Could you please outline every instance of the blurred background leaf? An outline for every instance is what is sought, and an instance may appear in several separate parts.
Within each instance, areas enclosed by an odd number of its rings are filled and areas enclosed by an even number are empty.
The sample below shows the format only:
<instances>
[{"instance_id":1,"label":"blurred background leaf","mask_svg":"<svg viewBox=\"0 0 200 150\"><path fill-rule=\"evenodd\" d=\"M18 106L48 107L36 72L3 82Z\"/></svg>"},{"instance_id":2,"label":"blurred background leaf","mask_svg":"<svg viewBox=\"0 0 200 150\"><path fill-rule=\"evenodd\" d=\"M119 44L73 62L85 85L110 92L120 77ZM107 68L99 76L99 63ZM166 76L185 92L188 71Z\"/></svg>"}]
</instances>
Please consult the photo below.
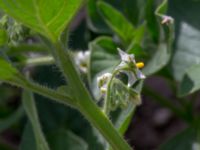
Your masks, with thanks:
<instances>
[{"instance_id":1,"label":"blurred background leaf","mask_svg":"<svg viewBox=\"0 0 200 150\"><path fill-rule=\"evenodd\" d=\"M188 68L195 64L199 64L200 56L199 46L200 33L199 29L200 21L198 15L200 5L200 1L196 1L184 0L185 1L178 0L172 1L174 0L170 0L169 3L169 11L168 9L169 14L173 16L175 18L176 22L176 35L175 52L172 63L173 71L174 78L179 81L182 79L184 73L187 69Z\"/></svg>"},{"instance_id":2,"label":"blurred background leaf","mask_svg":"<svg viewBox=\"0 0 200 150\"><path fill-rule=\"evenodd\" d=\"M187 129L178 134L174 137L171 139L170 139L164 144L160 146L159 150L191 150L193 149L193 145L195 141L196 134L194 130L192 129Z\"/></svg>"}]
</instances>

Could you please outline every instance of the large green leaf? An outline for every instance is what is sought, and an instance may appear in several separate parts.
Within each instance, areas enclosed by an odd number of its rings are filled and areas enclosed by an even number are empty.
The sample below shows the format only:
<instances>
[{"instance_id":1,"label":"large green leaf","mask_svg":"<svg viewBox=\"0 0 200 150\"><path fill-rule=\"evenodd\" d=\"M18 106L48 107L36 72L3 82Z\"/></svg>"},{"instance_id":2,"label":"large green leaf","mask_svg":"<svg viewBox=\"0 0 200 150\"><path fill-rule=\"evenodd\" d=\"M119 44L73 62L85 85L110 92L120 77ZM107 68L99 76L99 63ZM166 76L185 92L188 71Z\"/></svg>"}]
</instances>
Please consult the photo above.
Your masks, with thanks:
<instances>
[{"instance_id":1,"label":"large green leaf","mask_svg":"<svg viewBox=\"0 0 200 150\"><path fill-rule=\"evenodd\" d=\"M20 0L16 1L12 0L0 0L0 8L1 8L8 14L17 20L23 23L27 26L33 29L41 34L45 36L54 42L58 39L61 33L64 29L68 25L80 6L82 2L82 0L50 0L52 1L46 0Z\"/></svg>"},{"instance_id":2,"label":"large green leaf","mask_svg":"<svg viewBox=\"0 0 200 150\"><path fill-rule=\"evenodd\" d=\"M176 27L177 33L176 31L175 55L172 62L173 70L173 74L176 80L180 81L182 78L184 74L187 69L188 68L195 64L199 64L200 62L200 53L199 49L200 45L199 41L200 39L200 23L199 14L200 1L195 0L197 1L186 0L182 1L183 0L170 0L169 7L169 13L175 18L176 22Z\"/></svg>"},{"instance_id":3,"label":"large green leaf","mask_svg":"<svg viewBox=\"0 0 200 150\"><path fill-rule=\"evenodd\" d=\"M192 148L195 141L196 134L194 130L192 129L187 129L181 132L161 146L159 149L160 150L191 150L194 148Z\"/></svg>"},{"instance_id":4,"label":"large green leaf","mask_svg":"<svg viewBox=\"0 0 200 150\"><path fill-rule=\"evenodd\" d=\"M113 31L126 43L129 43L133 38L135 32L135 28L134 27L120 12L110 5L104 2L100 1L98 4L98 8L99 8L102 15L106 22Z\"/></svg>"},{"instance_id":5,"label":"large green leaf","mask_svg":"<svg viewBox=\"0 0 200 150\"><path fill-rule=\"evenodd\" d=\"M192 93L200 89L200 75L199 77L200 71L200 64L196 65L195 65L191 67L188 69L187 70L184 75L182 80L181 81L178 94L180 95L178 96L184 96Z\"/></svg>"},{"instance_id":6,"label":"large green leaf","mask_svg":"<svg viewBox=\"0 0 200 150\"><path fill-rule=\"evenodd\" d=\"M173 60L173 73L176 80L180 81L182 78L184 74L187 69L188 68L195 64L199 64L200 62L200 53L199 49L200 45L199 41L200 39L200 31L188 24L184 22L180 25L180 29L179 34L177 38L178 38L176 45L176 51Z\"/></svg>"}]
</instances>

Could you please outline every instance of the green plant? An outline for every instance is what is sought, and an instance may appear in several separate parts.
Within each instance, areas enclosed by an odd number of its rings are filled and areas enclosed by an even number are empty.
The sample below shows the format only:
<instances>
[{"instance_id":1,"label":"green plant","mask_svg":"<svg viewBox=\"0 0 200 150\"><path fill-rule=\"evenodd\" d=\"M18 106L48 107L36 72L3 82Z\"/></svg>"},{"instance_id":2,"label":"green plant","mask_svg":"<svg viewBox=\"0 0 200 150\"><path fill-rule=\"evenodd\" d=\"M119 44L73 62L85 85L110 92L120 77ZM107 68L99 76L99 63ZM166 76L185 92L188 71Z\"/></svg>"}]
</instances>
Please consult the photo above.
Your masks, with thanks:
<instances>
[{"instance_id":1,"label":"green plant","mask_svg":"<svg viewBox=\"0 0 200 150\"><path fill-rule=\"evenodd\" d=\"M176 149L176 141L184 145L178 149L198 147L199 137L199 116L194 115L192 111L194 101L188 101L184 98L180 99L180 107L173 104L167 98L163 97L144 84L144 78L153 75L159 75L167 79L171 84L171 88L176 89L176 85L169 67L173 62L171 58L178 57L179 51L174 55L173 49L174 35L174 19L166 15L167 11L167 0L160 2L150 0L146 1L132 0L123 1L91 0L85 2L82 0L61 0L57 1L53 0L20 0L16 1L12 0L0 0L1 15L0 26L0 81L19 87L23 88L22 99L22 105L11 115L0 123L0 131L4 130L19 120L23 115L23 107L29 120L25 127L20 148L21 150L30 149L46 150L53 149L104 149L127 150L132 149L123 137L123 136L129 125L132 117L137 106L142 103L141 96L142 91L155 99L163 106L168 108L179 117L188 123L190 128L166 144L162 145L160 149ZM87 23L91 36L88 43L89 51L83 52L70 51L70 41L73 24L72 20L80 8L87 5ZM175 77L183 76L178 92L178 96L183 96L193 93L199 89L199 65L197 64L186 71L184 75L179 75L175 70ZM55 65L59 69L58 74L51 74L56 81L53 88L45 87L34 78L33 72L30 68L39 67L45 65ZM77 119L79 123L74 123L77 111L72 110L78 110L90 123L92 127L86 128L87 132L82 132L75 134L73 130L77 124L85 123L81 116ZM47 79L47 84L55 81L48 80L48 73L45 73L44 69L38 77ZM34 93L41 95L54 101L52 102L46 101ZM48 112L55 112L52 117ZM92 34L98 37L93 39ZM54 132L51 132L57 128L60 128ZM83 40L88 40L84 36ZM188 135L184 140L184 135ZM9 109L4 111L8 113ZM89 141L83 141L84 138ZM13 149L9 147L6 149ZM31 42L27 41L28 38Z\"/></svg>"}]
</instances>

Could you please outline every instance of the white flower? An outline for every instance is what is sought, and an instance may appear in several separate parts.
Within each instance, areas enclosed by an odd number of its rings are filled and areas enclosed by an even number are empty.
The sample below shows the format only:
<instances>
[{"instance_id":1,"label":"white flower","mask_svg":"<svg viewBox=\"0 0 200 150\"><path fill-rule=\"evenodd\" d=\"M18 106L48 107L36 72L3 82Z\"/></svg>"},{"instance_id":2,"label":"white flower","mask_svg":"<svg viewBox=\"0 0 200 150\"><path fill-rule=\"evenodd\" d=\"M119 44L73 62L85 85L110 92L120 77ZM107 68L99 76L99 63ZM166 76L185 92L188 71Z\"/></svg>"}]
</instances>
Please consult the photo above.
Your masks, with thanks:
<instances>
[{"instance_id":1,"label":"white flower","mask_svg":"<svg viewBox=\"0 0 200 150\"><path fill-rule=\"evenodd\" d=\"M101 75L103 76L97 77L98 88L99 87L102 94L105 94L107 90L107 87L108 83L110 80L112 76L112 74L110 73L104 73L106 74Z\"/></svg>"},{"instance_id":2,"label":"white flower","mask_svg":"<svg viewBox=\"0 0 200 150\"><path fill-rule=\"evenodd\" d=\"M88 63L90 55L90 51L81 51L75 54L75 62L76 64L83 73L87 73L88 69Z\"/></svg>"},{"instance_id":3,"label":"white flower","mask_svg":"<svg viewBox=\"0 0 200 150\"><path fill-rule=\"evenodd\" d=\"M121 58L121 62L116 68L116 70L120 70L118 71L125 73L127 75L128 79L128 86L130 87L138 80L145 79L145 75L141 72L137 66L138 66L135 60L135 58L133 54L128 54L120 49L118 47L119 54Z\"/></svg>"},{"instance_id":4,"label":"white flower","mask_svg":"<svg viewBox=\"0 0 200 150\"><path fill-rule=\"evenodd\" d=\"M117 48L118 51L121 58L121 61L127 63L134 63L135 65L136 61L135 63L135 58L133 54L128 54L120 49L121 48Z\"/></svg>"}]
</instances>

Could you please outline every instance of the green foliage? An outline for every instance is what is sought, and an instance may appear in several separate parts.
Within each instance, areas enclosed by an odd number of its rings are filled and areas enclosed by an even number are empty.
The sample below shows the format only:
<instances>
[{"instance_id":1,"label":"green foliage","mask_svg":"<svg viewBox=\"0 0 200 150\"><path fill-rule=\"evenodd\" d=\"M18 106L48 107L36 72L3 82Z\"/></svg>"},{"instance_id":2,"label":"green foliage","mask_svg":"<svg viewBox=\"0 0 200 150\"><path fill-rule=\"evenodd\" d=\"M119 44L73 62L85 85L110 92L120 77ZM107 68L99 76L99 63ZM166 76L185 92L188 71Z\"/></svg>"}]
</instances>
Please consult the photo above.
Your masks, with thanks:
<instances>
[{"instance_id":1,"label":"green foliage","mask_svg":"<svg viewBox=\"0 0 200 150\"><path fill-rule=\"evenodd\" d=\"M71 132L69 131L63 130L59 130L61 131L54 131L54 133L50 134L48 139L51 147L52 147L52 150L63 150L67 149L78 150L87 150L88 148L88 146L86 142L82 139Z\"/></svg>"},{"instance_id":2,"label":"green foliage","mask_svg":"<svg viewBox=\"0 0 200 150\"><path fill-rule=\"evenodd\" d=\"M98 4L98 8L100 9L100 13L101 12L104 19L110 28L126 43L129 43L133 38L135 32L134 27L124 16L110 5L105 3L101 1Z\"/></svg>"},{"instance_id":3,"label":"green foliage","mask_svg":"<svg viewBox=\"0 0 200 150\"><path fill-rule=\"evenodd\" d=\"M143 70L146 75L150 75L158 71L168 64L169 61L171 56L172 50L172 44L174 37L174 25L173 18L170 18L170 20L168 20L168 22L161 24L162 20L164 20L166 16L163 14L166 12L167 2L168 1L164 0L161 4L156 10L157 21L159 21L160 22L158 26L159 26L159 30L161 34L156 48L157 49L155 53L154 53L144 69L145 70ZM155 33L155 31L156 27L154 26L150 26ZM153 23L154 21L156 20L152 19ZM151 11L148 9L147 9L147 10Z\"/></svg>"},{"instance_id":4,"label":"green foliage","mask_svg":"<svg viewBox=\"0 0 200 150\"><path fill-rule=\"evenodd\" d=\"M8 37L7 33L4 29L0 29L0 46L1 46L5 45L8 41Z\"/></svg>"},{"instance_id":5,"label":"green foliage","mask_svg":"<svg viewBox=\"0 0 200 150\"><path fill-rule=\"evenodd\" d=\"M198 74L200 74L200 65L195 65L193 66L188 69L187 70L184 75L182 80L181 81L179 89L179 93L177 93L181 96L183 96L194 93L195 92L200 89L200 82Z\"/></svg>"},{"instance_id":6,"label":"green foliage","mask_svg":"<svg viewBox=\"0 0 200 150\"><path fill-rule=\"evenodd\" d=\"M18 75L18 71L8 62L2 58L0 58L0 65L1 63L0 72L0 80L4 81L15 80L16 76Z\"/></svg>"},{"instance_id":7,"label":"green foliage","mask_svg":"<svg viewBox=\"0 0 200 150\"><path fill-rule=\"evenodd\" d=\"M169 8L169 13L173 15L176 21L176 29L177 31L175 45L175 52L172 64L173 66L173 74L176 80L180 81L185 73L186 70L195 64L199 64L199 55L200 57L199 48L199 32L199 26L200 22L198 18L198 9L200 5L200 1L191 1L187 0L183 1L177 0L179 1L171 1L171 4Z\"/></svg>"},{"instance_id":8,"label":"green foliage","mask_svg":"<svg viewBox=\"0 0 200 150\"><path fill-rule=\"evenodd\" d=\"M192 129L187 129L181 132L171 139L166 142L165 144L161 145L160 150L192 150L194 147L194 142L196 135L194 130Z\"/></svg>"},{"instance_id":9,"label":"green foliage","mask_svg":"<svg viewBox=\"0 0 200 150\"><path fill-rule=\"evenodd\" d=\"M0 2L0 6L5 12L26 25L31 28L50 39L54 42L58 39L60 35L65 28L67 26L68 26L72 18L75 14L79 8L82 2L82 0L62 0L58 1L52 0L53 1L43 0L38 1L36 0L29 1L23 0L21 0L16 3L15 1L7 1L1 0Z\"/></svg>"},{"instance_id":10,"label":"green foliage","mask_svg":"<svg viewBox=\"0 0 200 150\"><path fill-rule=\"evenodd\" d=\"M61 150L65 149L82 150L101 150L105 149L124 150L132 149L123 138L138 105L142 103L141 94L144 85L144 93L154 98L163 106L168 108L187 123L189 128L168 141L159 148L163 150L188 150L194 148L195 143L199 143L199 114L193 111L194 103L193 98L197 95L189 96L187 101L184 97L178 101L171 101L148 88L142 80L151 75L157 75L167 78L175 95L178 88L178 96L186 96L192 94L200 89L199 76L200 72L199 59L199 26L198 11L200 3L196 1L190 1L170 0L169 5L167 0L160 1L148 0L120 0L116 1L102 0L89 0L85 4L88 13L84 14L84 8L73 23L72 21L82 4L83 0L30 0L0 0L1 15L0 24L0 81L23 88L22 103L28 118L28 122L20 121L24 113L21 104L15 112L7 106L6 100L2 100L0 104L0 117L0 133L14 124L18 124L17 128L22 129L25 125L20 146L20 150L50 150ZM89 59L82 53L69 51L70 48L82 49L88 46L90 52ZM108 78L103 78L104 82L101 88L96 80L107 73ZM82 73L79 62L83 62L86 71ZM7 100L7 94L0 93L0 97ZM38 68L38 66L51 65L46 71L45 67ZM31 79L26 79L28 70ZM140 61L145 62L145 67L141 69L143 65ZM118 52L117 47L125 50ZM174 21L175 17L176 33L174 28ZM180 81L178 87L175 81ZM79 39L71 42L71 38L75 39ZM33 96L33 92L40 95ZM32 74L36 71L41 73ZM35 74L39 78L34 78ZM0 140L0 150L2 144ZM119 52L121 57L120 61Z\"/></svg>"}]
</instances>

